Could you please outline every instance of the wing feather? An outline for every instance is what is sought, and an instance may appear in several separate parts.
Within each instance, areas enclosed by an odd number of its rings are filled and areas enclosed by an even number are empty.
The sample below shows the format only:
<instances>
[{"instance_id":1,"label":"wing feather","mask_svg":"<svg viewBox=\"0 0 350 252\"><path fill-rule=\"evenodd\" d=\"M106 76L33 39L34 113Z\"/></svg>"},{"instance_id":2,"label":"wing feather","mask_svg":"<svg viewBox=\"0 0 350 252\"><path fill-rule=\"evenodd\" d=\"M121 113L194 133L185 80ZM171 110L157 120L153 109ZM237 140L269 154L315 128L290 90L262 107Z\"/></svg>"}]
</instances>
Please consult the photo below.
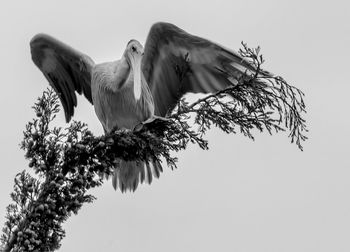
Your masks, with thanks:
<instances>
[{"instance_id":1,"label":"wing feather","mask_svg":"<svg viewBox=\"0 0 350 252\"><path fill-rule=\"evenodd\" d=\"M236 85L242 76L254 72L254 67L238 54L206 39L194 36L171 24L167 23L157 23L152 26L145 44L144 55L142 62L142 70L153 96L155 104L155 112L157 115L164 116L173 109L179 99L185 94L190 92L195 93L212 93L228 87L230 85Z\"/></svg>"},{"instance_id":2,"label":"wing feather","mask_svg":"<svg viewBox=\"0 0 350 252\"><path fill-rule=\"evenodd\" d=\"M42 72L53 88L59 96L65 112L66 121L69 122L74 113L74 109L77 105L77 98L75 92L79 94L83 94L92 105L91 84L91 70L95 64L90 57L74 49L60 41L46 34L38 34L33 37L30 43L32 58L33 61Z\"/></svg>"}]
</instances>

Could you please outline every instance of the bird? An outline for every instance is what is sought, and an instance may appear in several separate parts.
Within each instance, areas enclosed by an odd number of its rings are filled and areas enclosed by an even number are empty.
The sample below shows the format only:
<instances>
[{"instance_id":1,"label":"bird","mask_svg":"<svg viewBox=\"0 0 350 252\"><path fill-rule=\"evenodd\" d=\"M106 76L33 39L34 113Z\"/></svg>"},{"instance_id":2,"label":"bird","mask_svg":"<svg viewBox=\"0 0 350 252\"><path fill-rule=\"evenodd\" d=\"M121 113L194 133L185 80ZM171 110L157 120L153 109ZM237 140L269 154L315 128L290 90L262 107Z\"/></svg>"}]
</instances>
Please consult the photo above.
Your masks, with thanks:
<instances>
[{"instance_id":1,"label":"bird","mask_svg":"<svg viewBox=\"0 0 350 252\"><path fill-rule=\"evenodd\" d=\"M134 39L129 41L121 58L114 61L97 64L87 55L49 35L41 33L34 36L30 42L31 56L35 65L39 68L59 97L64 110L66 122L70 121L74 114L74 109L77 105L77 94L83 94L92 105L105 133L110 133L116 129L131 129L140 124L157 118L166 118L183 96L188 93L214 93L233 85L238 85L240 79L248 75L255 70L254 66L238 53L207 39L189 33L173 24L164 22L159 22L152 25L149 32L144 46L138 41ZM151 164L133 161L123 161L115 168L112 180L113 187L122 191L135 191L139 184L144 182L151 183L153 177L159 178L162 168L158 161L151 162Z\"/></svg>"}]
</instances>

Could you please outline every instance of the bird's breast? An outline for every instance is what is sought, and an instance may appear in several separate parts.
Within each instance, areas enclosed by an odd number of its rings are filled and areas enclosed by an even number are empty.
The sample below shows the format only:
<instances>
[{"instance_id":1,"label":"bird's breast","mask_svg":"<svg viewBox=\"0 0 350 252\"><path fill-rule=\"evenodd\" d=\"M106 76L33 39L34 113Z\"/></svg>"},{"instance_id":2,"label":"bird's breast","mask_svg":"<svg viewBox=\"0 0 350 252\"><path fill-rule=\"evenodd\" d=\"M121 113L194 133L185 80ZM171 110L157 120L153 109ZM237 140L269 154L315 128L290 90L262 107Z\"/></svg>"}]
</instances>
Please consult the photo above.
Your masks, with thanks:
<instances>
[{"instance_id":1,"label":"bird's breast","mask_svg":"<svg viewBox=\"0 0 350 252\"><path fill-rule=\"evenodd\" d=\"M95 111L106 132L109 132L116 128L123 129L121 128L131 129L141 122L146 120L152 116L154 112L153 98L146 83L142 83L142 88L140 100L135 100L133 88L133 84L134 79L131 72L127 78L125 78L125 82L120 89L113 89L112 86L116 71L107 71L105 68L104 71L99 71L93 72L92 81L92 94Z\"/></svg>"}]
</instances>

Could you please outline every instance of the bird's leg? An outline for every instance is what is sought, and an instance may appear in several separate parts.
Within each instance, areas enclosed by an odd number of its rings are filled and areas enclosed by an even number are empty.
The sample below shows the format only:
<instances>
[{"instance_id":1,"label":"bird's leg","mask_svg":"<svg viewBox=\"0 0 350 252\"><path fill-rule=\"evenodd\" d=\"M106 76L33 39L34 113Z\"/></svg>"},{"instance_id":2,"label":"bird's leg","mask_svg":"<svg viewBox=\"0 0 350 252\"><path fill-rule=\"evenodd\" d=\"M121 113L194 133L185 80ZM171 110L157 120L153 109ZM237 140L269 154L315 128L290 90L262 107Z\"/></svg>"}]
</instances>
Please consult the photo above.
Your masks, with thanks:
<instances>
[{"instance_id":1,"label":"bird's leg","mask_svg":"<svg viewBox=\"0 0 350 252\"><path fill-rule=\"evenodd\" d=\"M171 120L169 119L168 118L154 115L153 115L148 119L146 120L142 123L147 124L153 122L154 120L158 120L166 122L168 122Z\"/></svg>"},{"instance_id":2,"label":"bird's leg","mask_svg":"<svg viewBox=\"0 0 350 252\"><path fill-rule=\"evenodd\" d=\"M151 124L156 121L158 121L162 123L167 124L171 121L169 118L153 115L154 116L152 116L146 120L142 122L141 122L134 127L134 131L139 131L144 128L144 126Z\"/></svg>"}]
</instances>

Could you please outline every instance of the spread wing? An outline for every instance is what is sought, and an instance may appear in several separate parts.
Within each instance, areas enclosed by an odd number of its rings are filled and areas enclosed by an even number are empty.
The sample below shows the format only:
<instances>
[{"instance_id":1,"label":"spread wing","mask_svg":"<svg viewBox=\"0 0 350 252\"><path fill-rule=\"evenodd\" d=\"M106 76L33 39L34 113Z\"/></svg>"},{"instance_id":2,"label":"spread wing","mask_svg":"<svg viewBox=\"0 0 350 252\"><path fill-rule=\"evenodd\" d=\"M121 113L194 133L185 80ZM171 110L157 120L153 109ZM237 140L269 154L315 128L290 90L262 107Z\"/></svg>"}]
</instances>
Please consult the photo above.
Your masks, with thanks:
<instances>
[{"instance_id":1,"label":"spread wing","mask_svg":"<svg viewBox=\"0 0 350 252\"><path fill-rule=\"evenodd\" d=\"M237 84L239 79L244 75L253 73L254 67L245 60L237 53L224 48L208 40L192 35L173 25L168 23L157 23L152 26L146 41L142 63L142 70L146 80L150 87L155 103L155 112L157 115L164 116L173 109L179 99L185 94L189 92L196 93L212 93L223 89L233 84Z\"/></svg>"},{"instance_id":2,"label":"spread wing","mask_svg":"<svg viewBox=\"0 0 350 252\"><path fill-rule=\"evenodd\" d=\"M91 70L94 65L94 63L90 57L78 51L50 36L45 34L38 34L33 37L30 43L32 59L36 65L43 73L46 78L59 96L65 112L66 121L69 122L74 113L74 108L77 104L77 98L75 92L80 94L83 93L88 100L92 103L91 86Z\"/></svg>"}]
</instances>

